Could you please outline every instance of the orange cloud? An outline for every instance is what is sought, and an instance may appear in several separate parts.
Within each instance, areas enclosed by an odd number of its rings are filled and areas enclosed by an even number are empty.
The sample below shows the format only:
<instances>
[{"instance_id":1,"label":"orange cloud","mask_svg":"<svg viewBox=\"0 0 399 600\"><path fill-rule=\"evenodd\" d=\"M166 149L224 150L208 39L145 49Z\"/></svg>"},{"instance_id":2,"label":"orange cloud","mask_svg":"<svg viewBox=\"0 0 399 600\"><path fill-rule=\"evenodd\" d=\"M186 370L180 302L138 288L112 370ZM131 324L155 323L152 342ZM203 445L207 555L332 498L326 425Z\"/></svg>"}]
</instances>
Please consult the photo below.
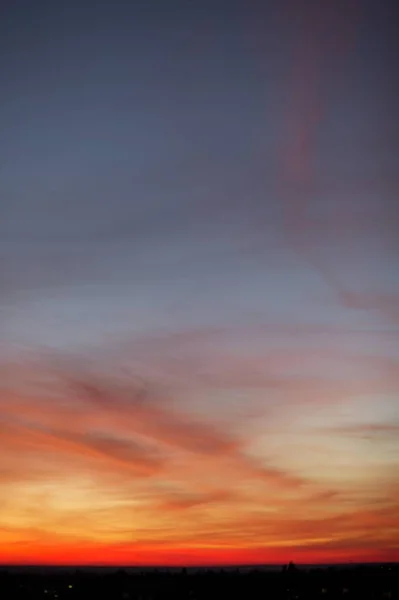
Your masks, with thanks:
<instances>
[{"instance_id":1,"label":"orange cloud","mask_svg":"<svg viewBox=\"0 0 399 600\"><path fill-rule=\"evenodd\" d=\"M139 377L117 370L104 354L99 364L66 360L32 361L30 370L25 366L9 370L0 401L0 529L0 560L7 562L126 562L145 563L279 561L294 558L303 560L378 555L389 548L393 554L397 523L394 510L397 493L392 459L387 456L385 473L376 484L376 473L370 470L357 481L337 483L337 477L330 480L316 469L307 453L307 436L313 435L312 410L321 436L313 438L314 454L321 454L328 471L328 454L335 444L345 445L340 435L346 426L324 427L328 413L339 402L365 390L395 389L396 359L358 354L339 348L338 340L318 349L295 350L270 347L252 353L251 357L229 351L216 341L220 333L208 336L188 332L187 336L166 336L163 341L148 340L141 357ZM259 417L249 421L214 419L210 400L208 412L196 411L194 402L184 402L184 395L193 389L206 396L208 390L218 393L226 387L258 394ZM326 367L350 364L354 365L354 375L337 382ZM268 394L278 390L291 395L289 403L268 403ZM171 368L170 354L176 358L172 379L164 380L164 372ZM312 403L302 424L301 412L312 397ZM281 441L277 447L270 442L278 430ZM209 338L212 342L211 360L206 360ZM292 451L304 455L302 462L292 455ZM125 365L130 360L126 344ZM374 424L369 426L368 433L376 431ZM364 381L355 380L364 372Z\"/></svg>"}]
</instances>

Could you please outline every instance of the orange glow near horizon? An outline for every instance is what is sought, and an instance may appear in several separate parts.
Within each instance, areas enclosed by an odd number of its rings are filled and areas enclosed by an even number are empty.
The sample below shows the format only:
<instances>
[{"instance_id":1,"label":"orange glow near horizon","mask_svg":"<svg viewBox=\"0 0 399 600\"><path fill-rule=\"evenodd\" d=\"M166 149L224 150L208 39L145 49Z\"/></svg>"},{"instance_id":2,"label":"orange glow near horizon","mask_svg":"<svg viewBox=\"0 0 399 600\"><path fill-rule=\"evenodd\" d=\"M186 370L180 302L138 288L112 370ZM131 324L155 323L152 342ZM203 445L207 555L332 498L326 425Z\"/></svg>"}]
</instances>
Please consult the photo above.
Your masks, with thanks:
<instances>
[{"instance_id":1,"label":"orange glow near horizon","mask_svg":"<svg viewBox=\"0 0 399 600\"><path fill-rule=\"evenodd\" d=\"M391 562L398 562L399 557L398 553L388 555L384 552L373 552L360 550L346 551L305 553L294 550L290 552L269 552L262 550L229 549L216 551L212 549L183 549L178 550L170 548L159 551L154 550L148 551L138 548L134 552L112 547L94 547L90 549L73 548L69 551L59 549L51 550L39 547L35 553L19 553L15 556L7 550L0 557L0 565L14 566L64 566L83 567L87 566L106 567L150 567L154 566L169 567L194 567L262 565L279 566L292 561L299 565L366 563Z\"/></svg>"},{"instance_id":2,"label":"orange glow near horizon","mask_svg":"<svg viewBox=\"0 0 399 600\"><path fill-rule=\"evenodd\" d=\"M210 332L213 350L207 365L184 360L189 346L199 352L205 340L190 333L187 339L169 337L168 350L182 353L175 370L162 354L163 340L154 340L147 350L147 362L153 370L153 386L110 364L97 365L97 371L65 361L57 370L44 359L9 364L1 402L0 447L2 454L0 497L0 563L31 564L205 564L282 563L294 560L299 563L396 560L399 523L397 472L397 430L393 397L396 381L389 376L393 365L359 355L351 359L364 374L363 381L348 379L328 388L317 377L298 381L294 387L281 371L278 393L280 401L265 410L262 397L270 382L263 365L277 368L300 363L303 370L333 361L332 351L305 354L268 353L249 364L247 356L227 364L216 335ZM223 407L225 393L234 386L236 392L246 389L246 401L231 405L227 414ZM335 354L334 366L344 368L349 356ZM376 413L376 391L370 400L369 393L373 387L381 389ZM246 388L250 373L254 389ZM218 398L220 412L214 405L215 393ZM199 405L195 399L199 393L203 399Z\"/></svg>"}]
</instances>

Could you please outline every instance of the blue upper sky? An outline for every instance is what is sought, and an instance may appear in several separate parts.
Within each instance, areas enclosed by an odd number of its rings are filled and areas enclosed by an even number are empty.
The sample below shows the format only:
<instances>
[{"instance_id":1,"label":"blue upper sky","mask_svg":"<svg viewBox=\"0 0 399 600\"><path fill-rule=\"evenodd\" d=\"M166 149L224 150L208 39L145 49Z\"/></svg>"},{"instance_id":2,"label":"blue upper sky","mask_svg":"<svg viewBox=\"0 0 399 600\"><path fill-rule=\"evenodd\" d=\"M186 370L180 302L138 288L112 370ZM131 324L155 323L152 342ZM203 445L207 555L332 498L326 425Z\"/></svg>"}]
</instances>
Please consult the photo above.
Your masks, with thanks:
<instances>
[{"instance_id":1,"label":"blue upper sky","mask_svg":"<svg viewBox=\"0 0 399 600\"><path fill-rule=\"evenodd\" d=\"M314 2L302 9L290 2L169 2L116 2L111 12L108 2L39 3L5 2L1 22L1 196L0 253L2 268L2 325L10 342L60 346L99 341L107 334L241 322L250 317L275 322L310 322L365 327L392 326L380 304L394 304L399 284L396 258L398 131L396 115L395 50L392 2L337 7L323 16ZM342 287L366 296L364 307L347 308L329 276L330 271Z\"/></svg>"}]
</instances>

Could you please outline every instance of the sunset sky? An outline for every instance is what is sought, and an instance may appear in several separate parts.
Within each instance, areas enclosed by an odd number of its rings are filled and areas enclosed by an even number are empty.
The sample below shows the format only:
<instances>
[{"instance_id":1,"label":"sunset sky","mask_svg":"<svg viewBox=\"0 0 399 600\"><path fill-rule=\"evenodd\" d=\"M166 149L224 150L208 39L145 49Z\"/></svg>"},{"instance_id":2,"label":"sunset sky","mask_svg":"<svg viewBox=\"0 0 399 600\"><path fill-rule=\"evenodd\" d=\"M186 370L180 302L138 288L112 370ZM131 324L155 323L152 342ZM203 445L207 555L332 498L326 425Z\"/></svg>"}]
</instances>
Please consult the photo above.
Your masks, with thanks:
<instances>
[{"instance_id":1,"label":"sunset sky","mask_svg":"<svg viewBox=\"0 0 399 600\"><path fill-rule=\"evenodd\" d=\"M198 564L374 561L399 560L399 158L397 4L395 0L97 0L2 0L0 18L0 564Z\"/></svg>"}]
</instances>

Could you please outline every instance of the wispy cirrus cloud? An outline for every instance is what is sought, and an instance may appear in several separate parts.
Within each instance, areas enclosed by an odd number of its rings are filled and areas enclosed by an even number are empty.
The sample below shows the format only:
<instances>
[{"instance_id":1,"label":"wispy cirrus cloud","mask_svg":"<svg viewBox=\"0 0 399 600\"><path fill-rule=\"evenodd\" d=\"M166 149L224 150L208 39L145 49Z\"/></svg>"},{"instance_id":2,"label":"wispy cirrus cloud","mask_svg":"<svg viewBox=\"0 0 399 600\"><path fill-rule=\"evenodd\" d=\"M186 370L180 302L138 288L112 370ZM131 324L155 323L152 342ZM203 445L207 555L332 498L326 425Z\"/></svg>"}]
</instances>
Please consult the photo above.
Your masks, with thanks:
<instances>
[{"instance_id":1,"label":"wispy cirrus cloud","mask_svg":"<svg viewBox=\"0 0 399 600\"><path fill-rule=\"evenodd\" d=\"M328 470L338 468L327 458L345 430L345 410L353 420L364 393L393 393L397 388L397 360L391 335L363 332L348 345L345 330L303 326L282 328L288 337L282 344L281 329L264 326L273 335L265 340L261 329L226 327L214 330L191 330L111 344L84 354L39 353L22 363L3 364L1 407L0 447L7 450L0 477L14 492L19 501L2 505L5 517L17 527L26 522L47 534L51 549L61 543L67 556L69 545L89 548L94 561L105 546L111 560L133 560L139 555L163 558L166 547L176 561L181 548L191 548L192 557L217 556L219 551L206 546L211 538L226 558L229 547L246 547L247 556L268 557L272 547L276 556L295 545L299 555L308 556L318 548L330 547L330 554L352 552L362 540L362 531L368 527L378 549L392 538L384 532L391 517L368 517L366 511L358 522L342 516L361 503L362 489L368 498L368 510L375 510L377 500L388 505L394 496L392 467L379 479L380 494L374 492L376 472L363 473L353 485L339 483L335 474L329 479ZM217 418L210 398L197 410L192 394L218 394L241 390L240 404L245 410L234 418ZM312 435L313 453L323 456L327 477L312 462L304 439ZM385 353L365 351L364 339L378 340ZM15 549L20 561L29 550L31 534ZM247 341L240 350L231 343L238 336ZM323 429L323 422L333 417L338 425ZM256 395L250 411L246 406L248 393ZM293 346L290 341L295 330L302 342ZM226 398L225 411L233 413L233 407ZM346 452L341 446L337 466ZM348 444L348 455L359 450ZM180 534L174 526L177 517L181 526ZM349 426L344 438L354 436ZM280 443L276 446L276 431L280 431ZM371 404L364 403L365 410L371 411ZM276 393L280 402L270 401ZM379 461L385 460L380 448ZM350 407L356 397L358 405Z\"/></svg>"},{"instance_id":2,"label":"wispy cirrus cloud","mask_svg":"<svg viewBox=\"0 0 399 600\"><path fill-rule=\"evenodd\" d=\"M82 457L90 457L99 458L132 470L135 474L150 475L162 469L163 459L155 453L136 441L117 438L111 435L98 433L97 434L72 432L72 430L52 429L28 422L15 422L8 420L3 426L3 431L0 430L0 442L6 442L11 445L24 447L28 449L45 450L57 453L75 454Z\"/></svg>"},{"instance_id":3,"label":"wispy cirrus cloud","mask_svg":"<svg viewBox=\"0 0 399 600\"><path fill-rule=\"evenodd\" d=\"M101 456L106 459L145 473L162 469L163 459L174 452L200 457L209 463L225 463L231 472L236 472L239 477L252 477L259 478L270 484L285 487L295 487L304 483L302 478L251 458L245 452L246 440L211 423L208 419L201 419L170 405L167 398L136 387L137 383L121 387L106 379L101 381L88 374L85 381L78 377L72 381L70 372L66 378L66 391L79 399L80 408L74 411L73 404L69 413L61 403L59 416L57 403L37 403L29 421L24 416L24 402L20 403L16 416L12 406L9 410L10 416L3 421L2 436L7 438L9 443L35 446L39 448L50 448L54 451L76 453L85 456ZM62 419L71 429L59 426Z\"/></svg>"},{"instance_id":4,"label":"wispy cirrus cloud","mask_svg":"<svg viewBox=\"0 0 399 600\"><path fill-rule=\"evenodd\" d=\"M397 423L365 423L353 425L345 425L329 428L328 431L344 435L345 436L358 436L370 438L376 437L377 438L391 438L395 439L399 434L399 422Z\"/></svg>"},{"instance_id":5,"label":"wispy cirrus cloud","mask_svg":"<svg viewBox=\"0 0 399 600\"><path fill-rule=\"evenodd\" d=\"M322 234L332 240L352 232L350 241L370 233L377 234L379 238L389 231L392 237L392 218L397 221L397 209L393 209L381 212L380 223L364 209L351 218L350 209L339 210L326 218L314 217L315 202L321 192L316 158L322 119L327 117L330 109L326 83L327 63L335 64L334 74L344 78L346 64L355 50L359 35L359 27L363 18L362 4L356 1L345 7L345 19L342 13L342 5L321 13L318 3L308 2L306 10L296 17L294 49L296 56L290 82L291 88L290 103L287 109L287 133L283 138L280 186L286 229L289 240L295 250L321 275L331 288L337 301L344 307L351 310L372 311L380 315L389 323L397 325L399 321L397 292L388 293L380 290L355 289L347 284L337 268L333 266L323 250ZM355 186L362 195L373 186L378 188L378 195L388 198L398 190L398 179L371 177L367 172L356 178ZM354 195L353 183L346 183L344 173L328 186L328 194L335 195L338 181L339 194Z\"/></svg>"}]
</instances>

